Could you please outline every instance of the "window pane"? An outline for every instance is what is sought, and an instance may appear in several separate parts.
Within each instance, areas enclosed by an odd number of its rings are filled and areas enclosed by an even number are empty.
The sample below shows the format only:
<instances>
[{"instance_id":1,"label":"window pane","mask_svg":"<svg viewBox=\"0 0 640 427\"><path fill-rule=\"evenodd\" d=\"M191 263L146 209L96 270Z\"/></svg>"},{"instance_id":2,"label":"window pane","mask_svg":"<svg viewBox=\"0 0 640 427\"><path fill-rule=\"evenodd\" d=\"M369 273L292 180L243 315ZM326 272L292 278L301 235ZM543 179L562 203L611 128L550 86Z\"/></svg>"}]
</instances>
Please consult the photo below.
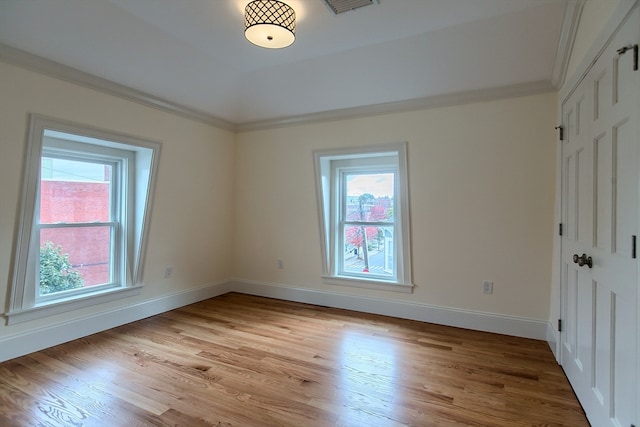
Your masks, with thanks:
<instances>
[{"instance_id":1,"label":"window pane","mask_svg":"<svg viewBox=\"0 0 640 427\"><path fill-rule=\"evenodd\" d=\"M364 274L377 275L387 277L394 276L394 264L393 260L394 252L393 227L370 227L346 225L344 228L344 242L343 263L344 273Z\"/></svg>"},{"instance_id":2,"label":"window pane","mask_svg":"<svg viewBox=\"0 0 640 427\"><path fill-rule=\"evenodd\" d=\"M346 174L346 221L360 221L393 222L394 218L393 199L394 201L394 173L375 173L370 174Z\"/></svg>"},{"instance_id":3,"label":"window pane","mask_svg":"<svg viewBox=\"0 0 640 427\"><path fill-rule=\"evenodd\" d=\"M42 228L40 234L40 285L39 294L44 295L65 290L110 283L112 282L111 273L111 251L112 239L111 226L91 226L87 227Z\"/></svg>"},{"instance_id":4,"label":"window pane","mask_svg":"<svg viewBox=\"0 0 640 427\"><path fill-rule=\"evenodd\" d=\"M57 223L64 223L109 221L111 209L110 204L112 166L107 164L47 157L43 157L41 165L40 204L40 223L46 224Z\"/></svg>"}]
</instances>

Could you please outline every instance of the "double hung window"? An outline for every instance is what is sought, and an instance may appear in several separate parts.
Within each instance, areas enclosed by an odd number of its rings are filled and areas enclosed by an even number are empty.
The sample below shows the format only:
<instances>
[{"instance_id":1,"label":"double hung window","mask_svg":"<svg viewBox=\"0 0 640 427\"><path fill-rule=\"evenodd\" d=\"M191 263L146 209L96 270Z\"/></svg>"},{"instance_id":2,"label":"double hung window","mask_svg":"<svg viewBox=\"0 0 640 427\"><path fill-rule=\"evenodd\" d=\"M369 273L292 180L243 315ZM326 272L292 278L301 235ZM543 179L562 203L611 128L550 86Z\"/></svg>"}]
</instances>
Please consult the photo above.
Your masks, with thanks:
<instances>
[{"instance_id":1,"label":"double hung window","mask_svg":"<svg viewBox=\"0 0 640 427\"><path fill-rule=\"evenodd\" d=\"M10 323L32 319L137 293L141 283L141 268L144 251L145 223L148 219L153 177L160 148L159 143L141 140L36 116L31 118L21 217L8 318Z\"/></svg>"},{"instance_id":2,"label":"double hung window","mask_svg":"<svg viewBox=\"0 0 640 427\"><path fill-rule=\"evenodd\" d=\"M36 212L33 231L40 250L39 265L35 272L38 276L35 303L58 299L61 295L70 296L118 286L127 282L123 267L126 259L126 231L131 203L126 200L127 195L133 194L130 169L133 165L133 153L129 151L70 141L69 136L58 132L45 131Z\"/></svg>"},{"instance_id":3,"label":"double hung window","mask_svg":"<svg viewBox=\"0 0 640 427\"><path fill-rule=\"evenodd\" d=\"M405 143L386 146L322 151L315 152L318 197L320 210L323 256L323 276L332 283L411 292L411 279L406 166L406 154Z\"/></svg>"}]
</instances>

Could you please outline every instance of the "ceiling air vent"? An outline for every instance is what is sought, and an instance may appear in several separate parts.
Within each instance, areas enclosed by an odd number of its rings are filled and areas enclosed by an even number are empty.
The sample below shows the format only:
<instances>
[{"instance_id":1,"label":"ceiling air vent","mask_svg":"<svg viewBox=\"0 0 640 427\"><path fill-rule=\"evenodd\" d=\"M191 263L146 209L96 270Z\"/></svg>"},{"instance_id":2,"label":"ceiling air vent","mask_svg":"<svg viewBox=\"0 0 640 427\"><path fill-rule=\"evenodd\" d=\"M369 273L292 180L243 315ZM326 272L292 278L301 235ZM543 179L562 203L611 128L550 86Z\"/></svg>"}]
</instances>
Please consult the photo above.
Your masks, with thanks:
<instances>
[{"instance_id":1,"label":"ceiling air vent","mask_svg":"<svg viewBox=\"0 0 640 427\"><path fill-rule=\"evenodd\" d=\"M342 13L359 8L365 6L374 4L375 1L377 4L380 0L324 0L329 7L336 15Z\"/></svg>"}]
</instances>

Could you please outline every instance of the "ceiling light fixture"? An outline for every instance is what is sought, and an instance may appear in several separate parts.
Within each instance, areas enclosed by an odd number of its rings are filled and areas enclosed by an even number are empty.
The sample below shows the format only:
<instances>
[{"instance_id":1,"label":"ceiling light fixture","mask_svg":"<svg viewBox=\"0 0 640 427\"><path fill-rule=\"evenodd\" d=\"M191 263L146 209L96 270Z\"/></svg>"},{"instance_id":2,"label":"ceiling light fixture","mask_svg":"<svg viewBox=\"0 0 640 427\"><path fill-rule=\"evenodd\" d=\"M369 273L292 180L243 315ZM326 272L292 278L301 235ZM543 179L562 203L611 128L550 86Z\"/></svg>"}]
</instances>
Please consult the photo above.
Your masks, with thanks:
<instances>
[{"instance_id":1,"label":"ceiling light fixture","mask_svg":"<svg viewBox=\"0 0 640 427\"><path fill-rule=\"evenodd\" d=\"M268 48L283 48L292 44L295 40L295 11L288 5L280 1L274 0L256 0L250 2L245 8L245 37L252 43L258 46Z\"/></svg>"}]
</instances>

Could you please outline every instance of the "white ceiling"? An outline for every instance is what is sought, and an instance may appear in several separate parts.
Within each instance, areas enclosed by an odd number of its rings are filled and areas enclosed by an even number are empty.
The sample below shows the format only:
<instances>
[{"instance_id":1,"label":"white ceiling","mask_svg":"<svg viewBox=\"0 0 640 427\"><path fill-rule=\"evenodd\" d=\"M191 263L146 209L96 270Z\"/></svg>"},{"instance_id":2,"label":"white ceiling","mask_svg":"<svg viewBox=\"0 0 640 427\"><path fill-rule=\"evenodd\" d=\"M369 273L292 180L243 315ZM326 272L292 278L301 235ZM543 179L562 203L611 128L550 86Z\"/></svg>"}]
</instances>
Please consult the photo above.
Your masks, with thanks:
<instances>
[{"instance_id":1,"label":"white ceiling","mask_svg":"<svg viewBox=\"0 0 640 427\"><path fill-rule=\"evenodd\" d=\"M263 49L248 43L243 36L243 10L248 0L0 0L0 43L178 104L235 125L239 125L359 107L423 99L451 94L533 83L551 82L567 0L387 0L336 16L322 0L285 0L297 13L297 37L293 46L278 50Z\"/></svg>"}]
</instances>

